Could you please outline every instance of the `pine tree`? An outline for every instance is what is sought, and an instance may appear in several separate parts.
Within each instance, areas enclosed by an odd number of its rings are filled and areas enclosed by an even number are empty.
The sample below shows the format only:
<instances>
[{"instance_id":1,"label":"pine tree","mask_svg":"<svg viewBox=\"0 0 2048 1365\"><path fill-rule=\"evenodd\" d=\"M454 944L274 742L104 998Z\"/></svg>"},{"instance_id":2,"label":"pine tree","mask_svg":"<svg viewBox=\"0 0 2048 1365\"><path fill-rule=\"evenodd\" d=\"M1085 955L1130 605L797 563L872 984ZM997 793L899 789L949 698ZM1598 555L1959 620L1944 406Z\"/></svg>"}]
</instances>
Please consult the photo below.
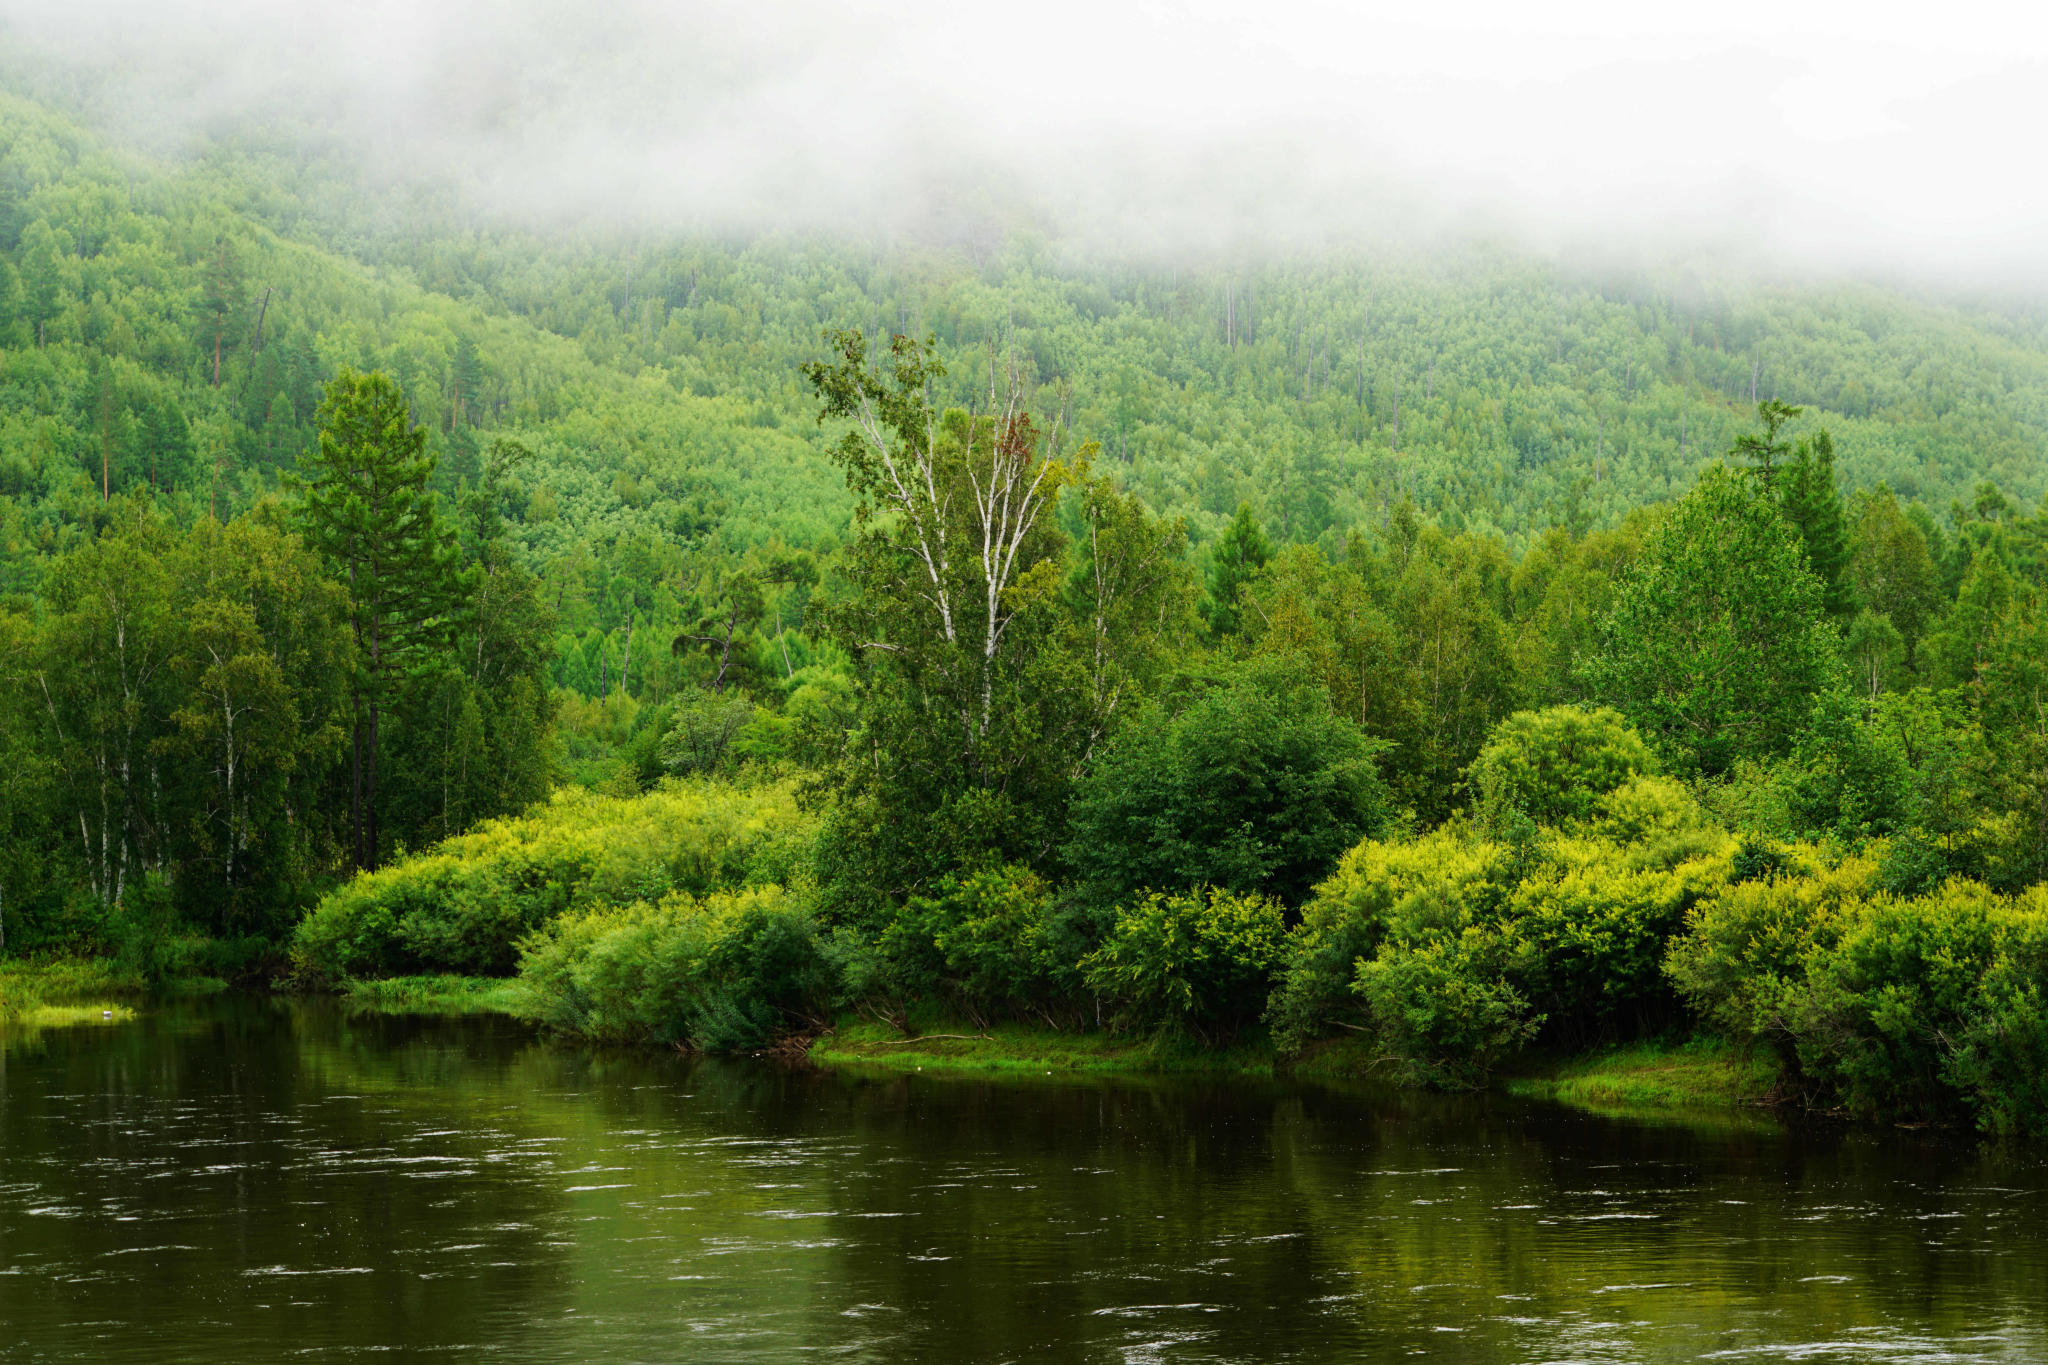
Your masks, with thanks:
<instances>
[{"instance_id":1,"label":"pine tree","mask_svg":"<svg viewBox=\"0 0 2048 1365\"><path fill-rule=\"evenodd\" d=\"M24 230L20 240L19 259L24 311L33 328L35 344L40 347L47 343L47 326L60 312L69 292L66 269L70 244L69 236L39 218Z\"/></svg>"},{"instance_id":2,"label":"pine tree","mask_svg":"<svg viewBox=\"0 0 2048 1365\"><path fill-rule=\"evenodd\" d=\"M1824 587L1824 608L1834 620L1843 621L1852 613L1848 539L1843 501L1836 480L1832 439L1824 428L1808 440L1800 440L1793 460L1779 489L1780 504L1788 521L1798 530L1806 552L1808 565Z\"/></svg>"},{"instance_id":3,"label":"pine tree","mask_svg":"<svg viewBox=\"0 0 2048 1365\"><path fill-rule=\"evenodd\" d=\"M1271 560L1271 545L1248 503L1240 502L1231 525L1212 552L1207 585L1207 596L1200 608L1213 636L1220 638L1240 632L1239 601L1243 587Z\"/></svg>"},{"instance_id":4,"label":"pine tree","mask_svg":"<svg viewBox=\"0 0 2048 1365\"><path fill-rule=\"evenodd\" d=\"M352 688L353 717L351 811L354 865L372 869L378 861L377 774L379 724L397 688L409 672L450 645L471 596L471 574L463 569L454 531L441 523L437 502L427 488L435 463L426 450L427 431L411 424L403 392L388 376L344 368L325 389L317 448L303 460L304 493L298 516L306 537L349 587L359 664Z\"/></svg>"},{"instance_id":5,"label":"pine tree","mask_svg":"<svg viewBox=\"0 0 2048 1365\"><path fill-rule=\"evenodd\" d=\"M1790 443L1779 439L1780 428L1803 413L1802 407L1785 404L1773 398L1757 403L1757 413L1765 428L1763 435L1748 434L1738 437L1729 451L1730 456L1753 462L1756 474L1767 489L1774 483L1778 464L1793 450Z\"/></svg>"},{"instance_id":6,"label":"pine tree","mask_svg":"<svg viewBox=\"0 0 2048 1365\"><path fill-rule=\"evenodd\" d=\"M207 266L201 305L201 312L212 335L211 382L216 390L221 386L223 358L229 330L243 306L243 285L238 262L225 237L217 240L214 252Z\"/></svg>"},{"instance_id":7,"label":"pine tree","mask_svg":"<svg viewBox=\"0 0 2048 1365\"><path fill-rule=\"evenodd\" d=\"M479 392L482 382L482 366L471 339L465 336L459 339L453 363L449 399L449 422L451 431L476 423L479 416Z\"/></svg>"}]
</instances>

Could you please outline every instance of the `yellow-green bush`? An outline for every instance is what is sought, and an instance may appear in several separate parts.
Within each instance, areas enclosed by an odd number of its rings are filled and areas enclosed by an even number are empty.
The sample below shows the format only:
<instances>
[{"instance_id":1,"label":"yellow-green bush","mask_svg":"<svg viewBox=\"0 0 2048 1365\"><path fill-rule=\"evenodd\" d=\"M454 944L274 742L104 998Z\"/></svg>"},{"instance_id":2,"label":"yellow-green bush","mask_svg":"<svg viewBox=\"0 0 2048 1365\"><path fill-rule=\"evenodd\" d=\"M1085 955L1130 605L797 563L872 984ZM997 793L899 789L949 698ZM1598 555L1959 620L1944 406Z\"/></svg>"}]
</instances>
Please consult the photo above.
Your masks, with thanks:
<instances>
[{"instance_id":1,"label":"yellow-green bush","mask_svg":"<svg viewBox=\"0 0 2048 1365\"><path fill-rule=\"evenodd\" d=\"M1898 898L1878 891L1883 849L1866 856L1728 888L1693 911L1686 935L1671 948L1667 970L1695 1007L1734 1036L1772 1045L1782 1057L1786 1084L1811 1103L1841 1103L1857 1111L1899 1117L1939 1118L1968 1111L1984 1129L2004 1133L2048 1134L2048 1012L2042 997L2048 978L2048 890L2037 886L2014 898L1979 883L1954 877L1924 897Z\"/></svg>"},{"instance_id":2,"label":"yellow-green bush","mask_svg":"<svg viewBox=\"0 0 2048 1365\"><path fill-rule=\"evenodd\" d=\"M1638 775L1655 772L1658 766L1649 747L1619 712L1606 708L1585 708L1567 705L1514 713L1495 727L1465 776L1482 809L1495 817L1514 810L1542 827L1560 825L1590 816L1600 798Z\"/></svg>"},{"instance_id":3,"label":"yellow-green bush","mask_svg":"<svg viewBox=\"0 0 2048 1365\"><path fill-rule=\"evenodd\" d=\"M438 973L504 975L514 969L518 939L566 911L787 880L804 866L814 822L797 810L790 781L745 786L706 780L674 782L648 794L620 798L569 788L519 817L498 820L344 884L322 899L296 930L295 956L311 973L333 977Z\"/></svg>"},{"instance_id":4,"label":"yellow-green bush","mask_svg":"<svg viewBox=\"0 0 2048 1365\"><path fill-rule=\"evenodd\" d=\"M543 927L523 943L519 978L530 1014L557 1030L596 1041L618 1043L674 1043L712 1052L764 1044L789 1023L830 1007L838 993L840 972L829 942L820 932L808 894L772 884L699 896L677 893L658 901L572 912Z\"/></svg>"},{"instance_id":5,"label":"yellow-green bush","mask_svg":"<svg viewBox=\"0 0 2048 1365\"><path fill-rule=\"evenodd\" d=\"M1202 1033L1227 1032L1257 1015L1281 956L1286 933L1283 908L1278 899L1208 887L1177 893L1148 893L1121 909L1103 944L1079 963L1088 986L1116 1005L1121 1017L1129 1023L1177 1025Z\"/></svg>"},{"instance_id":6,"label":"yellow-green bush","mask_svg":"<svg viewBox=\"0 0 2048 1365\"><path fill-rule=\"evenodd\" d=\"M1592 802L1587 819L1515 840L1498 839L1458 821L1400 844L1367 841L1350 852L1308 906L1268 1012L1281 1046L1291 1052L1338 1026L1369 1031L1406 1079L1457 1086L1478 1085L1496 1061L1534 1038L1540 1027L1564 1043L1651 1031L1673 1021L1674 1003L1661 969L1666 943L1681 927L1688 907L1728 882L1735 842L1706 821L1681 786L1665 778L1639 776Z\"/></svg>"}]
</instances>

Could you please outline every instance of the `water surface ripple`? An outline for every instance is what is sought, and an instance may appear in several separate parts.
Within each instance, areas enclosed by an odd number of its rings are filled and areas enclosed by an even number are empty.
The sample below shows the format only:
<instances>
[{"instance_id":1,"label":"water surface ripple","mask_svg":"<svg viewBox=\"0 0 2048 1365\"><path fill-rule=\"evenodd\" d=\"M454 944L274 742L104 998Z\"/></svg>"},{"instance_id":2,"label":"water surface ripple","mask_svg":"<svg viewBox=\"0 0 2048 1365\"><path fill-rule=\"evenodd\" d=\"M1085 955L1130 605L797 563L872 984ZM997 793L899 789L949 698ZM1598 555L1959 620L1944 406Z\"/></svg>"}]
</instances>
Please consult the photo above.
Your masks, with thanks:
<instances>
[{"instance_id":1,"label":"water surface ripple","mask_svg":"<svg viewBox=\"0 0 2048 1365\"><path fill-rule=\"evenodd\" d=\"M233 999L152 1010L132 1023L0 1038L0 1361L239 1361L482 1358L510 1361L1070 1361L1885 1362L2048 1361L2048 1174L2038 1153L1985 1151L1959 1135L1737 1117L1698 1125L1606 1119L1498 1097L1451 1099L1276 1082L860 1077L551 1047L511 1020L354 1017L333 1002Z\"/></svg>"}]
</instances>

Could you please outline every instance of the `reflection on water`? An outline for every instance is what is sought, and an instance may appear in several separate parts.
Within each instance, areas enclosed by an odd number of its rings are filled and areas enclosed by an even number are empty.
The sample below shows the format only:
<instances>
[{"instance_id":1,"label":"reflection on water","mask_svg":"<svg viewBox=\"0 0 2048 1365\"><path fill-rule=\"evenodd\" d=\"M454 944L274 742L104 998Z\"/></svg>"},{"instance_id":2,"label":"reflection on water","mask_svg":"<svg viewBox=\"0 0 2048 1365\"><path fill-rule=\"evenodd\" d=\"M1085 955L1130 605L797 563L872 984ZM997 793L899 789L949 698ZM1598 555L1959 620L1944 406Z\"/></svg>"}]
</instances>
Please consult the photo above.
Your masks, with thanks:
<instances>
[{"instance_id":1,"label":"reflection on water","mask_svg":"<svg viewBox=\"0 0 2048 1365\"><path fill-rule=\"evenodd\" d=\"M1458 1100L1243 1082L1118 1083L857 1077L551 1048L505 1019L351 1018L330 1002L234 1000L170 1007L122 1026L50 1031L0 1047L0 1360L268 1361L361 1355L549 1361L1199 1361L2048 1361L2048 1173L2037 1156L1984 1154L1954 1136L1752 1122L1705 1129L1604 1120L1496 1097Z\"/></svg>"}]
</instances>

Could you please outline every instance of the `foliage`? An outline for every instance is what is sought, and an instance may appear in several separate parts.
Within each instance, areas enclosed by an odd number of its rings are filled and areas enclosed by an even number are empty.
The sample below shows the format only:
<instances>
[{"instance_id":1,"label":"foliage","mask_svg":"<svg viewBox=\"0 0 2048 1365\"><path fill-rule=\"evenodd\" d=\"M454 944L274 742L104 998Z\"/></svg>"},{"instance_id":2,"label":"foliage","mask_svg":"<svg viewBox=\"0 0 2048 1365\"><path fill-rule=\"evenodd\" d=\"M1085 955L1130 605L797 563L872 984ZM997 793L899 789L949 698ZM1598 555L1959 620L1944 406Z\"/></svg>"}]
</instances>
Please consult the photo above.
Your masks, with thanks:
<instances>
[{"instance_id":1,"label":"foliage","mask_svg":"<svg viewBox=\"0 0 2048 1365\"><path fill-rule=\"evenodd\" d=\"M1407 1080L1458 1087L1481 1084L1493 1066L1544 1031L1562 1043L1651 1032L1673 1021L1660 967L1664 948L1690 904L1730 876L1731 843L1668 778L1638 776L1598 800L1576 834L1547 834L1535 843L1502 842L1460 823L1405 842L1366 841L1350 852L1305 910L1267 1014L1283 1051L1300 1052L1334 1025L1366 1031Z\"/></svg>"},{"instance_id":2,"label":"foliage","mask_svg":"<svg viewBox=\"0 0 2048 1365\"><path fill-rule=\"evenodd\" d=\"M1456 1089L1482 1087L1494 1065L1532 1040L1544 1021L1508 978L1519 945L1497 930L1472 924L1456 935L1437 936L1379 953L1357 963L1353 990L1366 1003L1382 1053L1401 1081Z\"/></svg>"},{"instance_id":3,"label":"foliage","mask_svg":"<svg viewBox=\"0 0 2048 1365\"><path fill-rule=\"evenodd\" d=\"M1478 808L1497 821L1506 812L1516 812L1540 826L1560 826L1590 817L1598 800L1635 776L1657 771L1653 754L1619 713L1610 709L1563 706L1515 713L1496 726L1466 774Z\"/></svg>"},{"instance_id":4,"label":"foliage","mask_svg":"<svg viewBox=\"0 0 2048 1365\"><path fill-rule=\"evenodd\" d=\"M1113 905L1139 889L1179 891L1206 884L1246 893L1266 888L1289 904L1299 904L1344 849L1385 826L1389 802L1373 760L1377 747L1350 721L1330 714L1325 696L1286 660L1271 658L1212 680L1199 680L1138 715L1077 784L1065 857L1096 904Z\"/></svg>"},{"instance_id":5,"label":"foliage","mask_svg":"<svg viewBox=\"0 0 2048 1365\"><path fill-rule=\"evenodd\" d=\"M1771 500L1733 473L1710 470L1649 534L1641 557L1619 587L1600 648L1586 663L1586 677L1596 695L1628 716L1679 770L1712 776L1727 772L1738 760L1783 755L1806 721L1812 697L1836 684L1840 670L1838 635L1823 615L1823 587L1807 567L1797 537Z\"/></svg>"},{"instance_id":6,"label":"foliage","mask_svg":"<svg viewBox=\"0 0 2048 1365\"><path fill-rule=\"evenodd\" d=\"M1120 909L1102 945L1079 963L1088 987L1116 1005L1121 1019L1135 1026L1181 1027L1209 1037L1225 1035L1257 1016L1281 956L1286 934L1281 903L1265 895L1201 886L1175 893L1148 892Z\"/></svg>"},{"instance_id":7,"label":"foliage","mask_svg":"<svg viewBox=\"0 0 2048 1365\"><path fill-rule=\"evenodd\" d=\"M1864 1112L1934 1119L1970 1111L1988 1132L2048 1134L2048 1093L2041 1088L2042 1063L2048 1059L2048 1016L2042 1010L2041 983L2048 968L2048 905L2038 887L2015 899L2001 896L1979 883L1953 878L1924 896L1903 900L1878 891L1876 859L1865 858L1733 886L1702 903L1669 954L1669 972L1690 1001L1734 1036L1771 1045L1783 1060L1785 1084L1811 1102L1838 1102Z\"/></svg>"},{"instance_id":8,"label":"foliage","mask_svg":"<svg viewBox=\"0 0 2048 1365\"><path fill-rule=\"evenodd\" d=\"M560 1032L598 1042L674 1044L704 1051L727 1051L763 1046L783 1028L831 1005L837 991L838 970L805 895L773 883L701 896L673 892L658 901L582 909L551 921L522 944L519 969L527 1013Z\"/></svg>"},{"instance_id":9,"label":"foliage","mask_svg":"<svg viewBox=\"0 0 2048 1365\"><path fill-rule=\"evenodd\" d=\"M673 891L690 895L786 880L802 861L809 824L794 808L790 782L741 787L699 780L624 799L570 789L520 817L495 820L332 890L299 924L294 947L310 974L332 978L449 972L476 975L508 975L516 964L516 943L565 911L657 900Z\"/></svg>"},{"instance_id":10,"label":"foliage","mask_svg":"<svg viewBox=\"0 0 2048 1365\"><path fill-rule=\"evenodd\" d=\"M679 775L720 773L726 770L734 739L755 715L756 705L744 699L690 692L681 697L671 711L672 720L659 748L663 769Z\"/></svg>"},{"instance_id":11,"label":"foliage","mask_svg":"<svg viewBox=\"0 0 2048 1365\"><path fill-rule=\"evenodd\" d=\"M1223 637L1240 633L1240 597L1244 589L1270 561L1274 552L1248 502L1240 502L1229 526L1211 549L1206 593L1201 609L1214 636Z\"/></svg>"},{"instance_id":12,"label":"foliage","mask_svg":"<svg viewBox=\"0 0 2048 1365\"><path fill-rule=\"evenodd\" d=\"M890 991L900 998L938 1001L973 1018L1041 1012L1068 1003L1081 987L1078 963L1092 945L1075 916L1061 911L1050 885L1027 867L1012 865L946 878L931 896L911 896L876 943Z\"/></svg>"},{"instance_id":13,"label":"foliage","mask_svg":"<svg viewBox=\"0 0 2048 1365\"><path fill-rule=\"evenodd\" d=\"M307 481L297 517L308 541L347 583L359 678L352 681L353 729L351 787L352 862L357 869L375 869L379 860L377 779L380 723L395 684L453 641L455 613L474 585L464 582L454 532L439 522L437 502L426 491L435 463L426 452L427 433L414 425L403 391L387 376L344 368L327 387L317 414L320 429L316 451L305 462Z\"/></svg>"},{"instance_id":14,"label":"foliage","mask_svg":"<svg viewBox=\"0 0 2048 1365\"><path fill-rule=\"evenodd\" d=\"M1807 568L1822 585L1822 607L1837 622L1851 610L1851 586L1848 575L1849 548L1846 512L1837 481L1833 440L1823 427L1809 439L1802 439L1795 448L1794 459L1777 491L1783 514L1797 532L1805 553Z\"/></svg>"}]
</instances>

